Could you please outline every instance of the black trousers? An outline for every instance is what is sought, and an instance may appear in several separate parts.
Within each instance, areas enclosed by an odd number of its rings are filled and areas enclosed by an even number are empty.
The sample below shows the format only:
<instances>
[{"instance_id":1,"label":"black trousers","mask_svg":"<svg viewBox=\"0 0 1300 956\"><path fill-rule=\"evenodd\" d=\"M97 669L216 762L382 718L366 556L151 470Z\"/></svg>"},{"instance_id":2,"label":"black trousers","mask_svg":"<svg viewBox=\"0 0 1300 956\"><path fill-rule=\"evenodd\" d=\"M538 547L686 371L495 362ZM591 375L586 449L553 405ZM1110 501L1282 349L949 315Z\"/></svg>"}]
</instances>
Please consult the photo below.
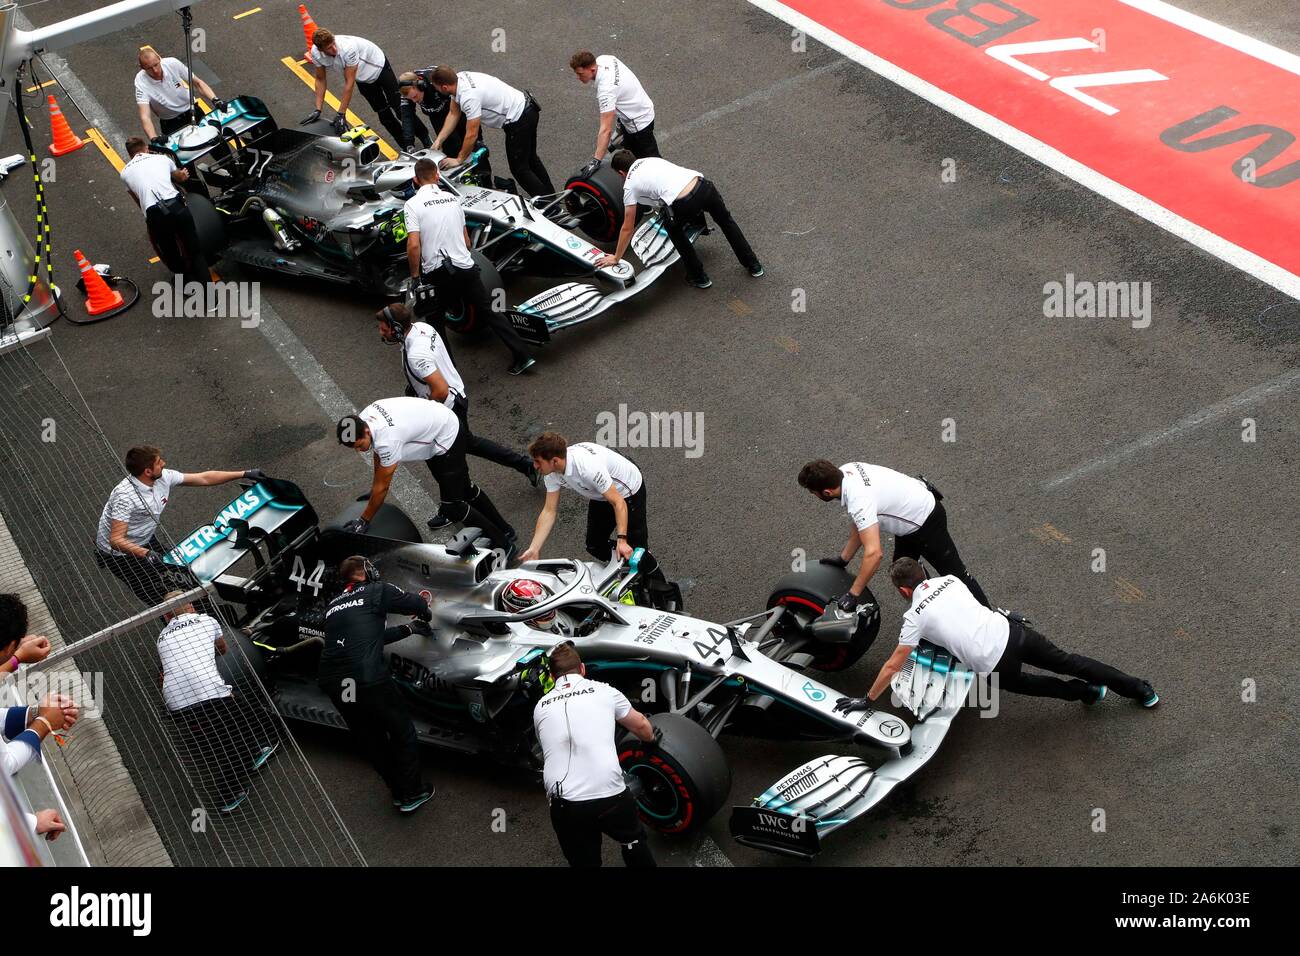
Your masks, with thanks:
<instances>
[{"instance_id":1,"label":"black trousers","mask_svg":"<svg viewBox=\"0 0 1300 956\"><path fill-rule=\"evenodd\" d=\"M135 555L116 552L106 553L95 547L95 559L98 566L108 571L125 584L147 608L161 603L168 592L174 590L188 590L197 586L199 581L186 569L172 566L158 567ZM222 619L206 597L194 602L196 611ZM164 549L154 537L143 546L152 551L163 553Z\"/></svg>"},{"instance_id":2,"label":"black trousers","mask_svg":"<svg viewBox=\"0 0 1300 956\"><path fill-rule=\"evenodd\" d=\"M625 865L629 867L654 867L656 863L645 838L645 833L631 792L625 789L622 793L610 797L581 801L569 801L553 797L550 804L551 821L565 859L571 867L601 867L601 836L606 835L620 844Z\"/></svg>"},{"instance_id":3,"label":"black trousers","mask_svg":"<svg viewBox=\"0 0 1300 956\"><path fill-rule=\"evenodd\" d=\"M182 196L151 205L146 212L146 223L149 235L161 261L174 273L181 274L186 282L194 281L206 283L211 281L209 266L199 242L195 225L190 211Z\"/></svg>"},{"instance_id":4,"label":"black trousers","mask_svg":"<svg viewBox=\"0 0 1300 956\"><path fill-rule=\"evenodd\" d=\"M400 689L391 678L367 684L345 685L344 678L326 677L319 680L319 686L329 697L345 721L355 743L369 760L388 786L395 800L406 801L422 793L427 788L423 782L418 738Z\"/></svg>"},{"instance_id":5,"label":"black trousers","mask_svg":"<svg viewBox=\"0 0 1300 956\"><path fill-rule=\"evenodd\" d=\"M530 356L527 345L517 334L506 316L495 310L482 280L481 272L477 264L468 268L463 268L444 262L441 266L423 275L423 279L434 286L437 304L434 312L442 316L461 307L474 310L477 320L485 323L509 350L516 362Z\"/></svg>"},{"instance_id":6,"label":"black trousers","mask_svg":"<svg viewBox=\"0 0 1300 956\"><path fill-rule=\"evenodd\" d=\"M194 704L171 713L182 757L190 773L191 780L202 799L219 807L229 802L244 790L254 760L263 748L277 743L278 735L268 716L259 705L236 694Z\"/></svg>"},{"instance_id":7,"label":"black trousers","mask_svg":"<svg viewBox=\"0 0 1300 956\"><path fill-rule=\"evenodd\" d=\"M519 119L503 126L506 142L507 159L513 176L519 186L531 196L553 193L555 189L545 167L537 153L537 134L540 108L530 95L527 104Z\"/></svg>"},{"instance_id":8,"label":"black trousers","mask_svg":"<svg viewBox=\"0 0 1300 956\"><path fill-rule=\"evenodd\" d=\"M438 486L441 500L439 514L451 521L481 528L495 547L508 548L514 541L516 534L514 529L500 513L487 494L477 487L470 477L466 456L469 439L467 429L461 428L450 449L446 453L429 458L426 463Z\"/></svg>"},{"instance_id":9,"label":"black trousers","mask_svg":"<svg viewBox=\"0 0 1300 956\"><path fill-rule=\"evenodd\" d=\"M1105 685L1125 697L1140 700L1147 696L1148 688L1146 682L1088 657L1067 652L1059 648L1038 632L1015 621L1011 621L1008 646L995 669L1002 689L1021 694L1075 701L1083 700L1089 684ZM1024 664L1075 678L1070 680L1023 672Z\"/></svg>"},{"instance_id":10,"label":"black trousers","mask_svg":"<svg viewBox=\"0 0 1300 956\"><path fill-rule=\"evenodd\" d=\"M511 469L527 476L532 465L531 459L523 453L509 449L492 440L473 433L468 422L468 398L459 395L453 406L453 410L459 420L462 431L467 434L466 454L481 458Z\"/></svg>"},{"instance_id":11,"label":"black trousers","mask_svg":"<svg viewBox=\"0 0 1300 956\"><path fill-rule=\"evenodd\" d=\"M368 82L357 81L356 86L394 142L400 144L404 142L404 138L401 117L401 99L400 90L396 76L386 59L379 76L375 80Z\"/></svg>"},{"instance_id":12,"label":"black trousers","mask_svg":"<svg viewBox=\"0 0 1300 956\"><path fill-rule=\"evenodd\" d=\"M748 269L756 267L759 261L739 227L730 214L719 192L711 181L701 178L692 192L671 204L665 227L684 264L689 278L693 280L701 280L707 277L702 262L685 232L685 227L691 223L701 219L706 212L724 233L739 262Z\"/></svg>"},{"instance_id":13,"label":"black trousers","mask_svg":"<svg viewBox=\"0 0 1300 956\"><path fill-rule=\"evenodd\" d=\"M910 534L896 536L893 557L896 561L899 557L925 558L940 575L953 575L963 581L976 599L987 607L993 607L978 583L966 568L948 530L946 512L941 501L936 501L935 508L920 528Z\"/></svg>"},{"instance_id":14,"label":"black trousers","mask_svg":"<svg viewBox=\"0 0 1300 956\"><path fill-rule=\"evenodd\" d=\"M620 128L622 135L621 147L629 150L636 158L660 157L660 153L654 133L654 121L642 129L635 132L630 131L620 123Z\"/></svg>"},{"instance_id":15,"label":"black trousers","mask_svg":"<svg viewBox=\"0 0 1300 956\"><path fill-rule=\"evenodd\" d=\"M657 561L648 549L647 494L647 482L643 475L641 487L637 492L625 500L628 513L627 542L632 548L646 548L639 567L646 580L665 581L665 577ZM608 561L615 548L616 515L612 504L605 499L589 500L586 536L586 551L598 560Z\"/></svg>"}]
</instances>

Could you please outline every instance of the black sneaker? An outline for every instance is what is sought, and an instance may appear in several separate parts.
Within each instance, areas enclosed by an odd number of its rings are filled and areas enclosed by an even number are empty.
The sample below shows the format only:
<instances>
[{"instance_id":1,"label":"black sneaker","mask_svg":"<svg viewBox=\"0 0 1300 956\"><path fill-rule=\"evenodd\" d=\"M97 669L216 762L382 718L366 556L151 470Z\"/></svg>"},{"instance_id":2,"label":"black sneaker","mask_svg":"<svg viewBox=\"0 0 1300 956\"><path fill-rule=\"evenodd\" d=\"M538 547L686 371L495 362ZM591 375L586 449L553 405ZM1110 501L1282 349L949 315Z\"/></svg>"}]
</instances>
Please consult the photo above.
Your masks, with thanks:
<instances>
[{"instance_id":1,"label":"black sneaker","mask_svg":"<svg viewBox=\"0 0 1300 956\"><path fill-rule=\"evenodd\" d=\"M689 285L699 289L709 289L712 285L712 281L706 274L698 279L689 277L686 280Z\"/></svg>"},{"instance_id":2,"label":"black sneaker","mask_svg":"<svg viewBox=\"0 0 1300 956\"><path fill-rule=\"evenodd\" d=\"M426 790L419 794L402 800L395 800L394 804L401 813L406 814L412 813L431 799L434 795L434 789L429 786Z\"/></svg>"},{"instance_id":3,"label":"black sneaker","mask_svg":"<svg viewBox=\"0 0 1300 956\"><path fill-rule=\"evenodd\" d=\"M1106 697L1107 691L1106 685L1090 684L1086 688L1085 695L1082 699L1082 703L1090 706L1099 703Z\"/></svg>"},{"instance_id":4,"label":"black sneaker","mask_svg":"<svg viewBox=\"0 0 1300 956\"><path fill-rule=\"evenodd\" d=\"M515 361L508 369L509 374L516 376L521 374L536 364L536 359L532 357L524 357Z\"/></svg>"},{"instance_id":5,"label":"black sneaker","mask_svg":"<svg viewBox=\"0 0 1300 956\"><path fill-rule=\"evenodd\" d=\"M1150 709L1155 707L1159 704L1160 700L1159 696L1153 687L1148 683L1144 682L1143 687L1144 695L1137 698L1137 702L1144 708Z\"/></svg>"},{"instance_id":6,"label":"black sneaker","mask_svg":"<svg viewBox=\"0 0 1300 956\"><path fill-rule=\"evenodd\" d=\"M452 520L439 513L437 513L426 522L427 527L431 530L437 530L445 527L451 524Z\"/></svg>"},{"instance_id":7,"label":"black sneaker","mask_svg":"<svg viewBox=\"0 0 1300 956\"><path fill-rule=\"evenodd\" d=\"M756 263L749 268L749 273L753 278L761 277L766 273L761 263Z\"/></svg>"}]
</instances>

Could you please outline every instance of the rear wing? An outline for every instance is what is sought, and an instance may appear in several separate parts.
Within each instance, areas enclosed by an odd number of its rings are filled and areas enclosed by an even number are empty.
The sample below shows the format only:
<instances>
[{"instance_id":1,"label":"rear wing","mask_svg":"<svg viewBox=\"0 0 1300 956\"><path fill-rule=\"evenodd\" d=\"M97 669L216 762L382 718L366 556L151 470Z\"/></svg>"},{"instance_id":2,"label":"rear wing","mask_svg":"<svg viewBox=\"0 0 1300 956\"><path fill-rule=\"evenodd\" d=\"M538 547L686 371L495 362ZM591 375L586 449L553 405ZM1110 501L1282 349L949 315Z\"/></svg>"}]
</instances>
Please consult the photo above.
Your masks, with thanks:
<instances>
[{"instance_id":1,"label":"rear wing","mask_svg":"<svg viewBox=\"0 0 1300 956\"><path fill-rule=\"evenodd\" d=\"M212 582L247 555L253 554L259 570L274 563L279 554L297 545L306 537L316 533L319 518L299 487L290 481L267 479L247 488L218 512L211 522L194 530L165 556L167 564L186 568L203 583Z\"/></svg>"}]
</instances>

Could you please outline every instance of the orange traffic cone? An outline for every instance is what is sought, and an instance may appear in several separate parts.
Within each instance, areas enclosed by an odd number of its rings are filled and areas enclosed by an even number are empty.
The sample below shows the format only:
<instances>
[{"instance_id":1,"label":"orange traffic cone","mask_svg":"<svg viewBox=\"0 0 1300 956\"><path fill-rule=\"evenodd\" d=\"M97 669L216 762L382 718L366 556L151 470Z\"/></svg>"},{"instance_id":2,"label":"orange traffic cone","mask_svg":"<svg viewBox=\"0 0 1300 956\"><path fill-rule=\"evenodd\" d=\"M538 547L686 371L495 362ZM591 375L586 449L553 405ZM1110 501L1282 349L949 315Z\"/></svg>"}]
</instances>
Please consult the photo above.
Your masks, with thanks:
<instances>
[{"instance_id":1,"label":"orange traffic cone","mask_svg":"<svg viewBox=\"0 0 1300 956\"><path fill-rule=\"evenodd\" d=\"M120 307L124 305L124 299L120 292L110 289L102 277L91 265L80 250L75 250L74 253L83 281L87 298L86 309L89 316L97 316Z\"/></svg>"},{"instance_id":2,"label":"orange traffic cone","mask_svg":"<svg viewBox=\"0 0 1300 956\"><path fill-rule=\"evenodd\" d=\"M315 22L309 14L305 5L300 4L298 8L302 24L306 45L305 59L310 62L313 37L318 28Z\"/></svg>"},{"instance_id":3,"label":"orange traffic cone","mask_svg":"<svg viewBox=\"0 0 1300 956\"><path fill-rule=\"evenodd\" d=\"M81 148L85 145L85 141L75 135L57 103L54 95L48 95L48 105L50 114L53 137L53 141L49 149L50 153L57 157Z\"/></svg>"}]
</instances>

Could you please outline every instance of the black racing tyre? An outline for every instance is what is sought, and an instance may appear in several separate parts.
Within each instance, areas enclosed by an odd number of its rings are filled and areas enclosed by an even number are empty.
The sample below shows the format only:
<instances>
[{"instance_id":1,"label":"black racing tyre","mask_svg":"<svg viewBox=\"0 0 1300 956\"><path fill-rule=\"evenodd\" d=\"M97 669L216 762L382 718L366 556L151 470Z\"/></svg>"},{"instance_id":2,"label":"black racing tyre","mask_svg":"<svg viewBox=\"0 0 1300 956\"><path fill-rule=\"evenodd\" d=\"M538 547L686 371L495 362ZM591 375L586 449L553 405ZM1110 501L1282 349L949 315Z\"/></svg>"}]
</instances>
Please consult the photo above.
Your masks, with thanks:
<instances>
[{"instance_id":1,"label":"black racing tyre","mask_svg":"<svg viewBox=\"0 0 1300 956\"><path fill-rule=\"evenodd\" d=\"M448 306L445 316L446 328L458 334L468 336L484 330L488 326L477 313L477 309L473 304L462 301ZM499 273L491 261L482 252L474 251L472 256L480 270L480 275L490 303L504 302L504 284Z\"/></svg>"},{"instance_id":2,"label":"black racing tyre","mask_svg":"<svg viewBox=\"0 0 1300 956\"><path fill-rule=\"evenodd\" d=\"M683 834L700 828L725 804L731 788L731 771L725 755L716 740L700 726L687 718L674 714L657 714L648 718L663 734L660 746L648 750L633 737L620 747L620 762L625 772L636 777L642 787L637 800L640 815L648 827L664 834Z\"/></svg>"},{"instance_id":3,"label":"black racing tyre","mask_svg":"<svg viewBox=\"0 0 1300 956\"><path fill-rule=\"evenodd\" d=\"M768 599L767 607L784 606L805 626L820 617L833 600L850 589L854 578L845 570L814 561L803 571L789 573L778 581ZM819 670L830 672L845 670L860 660L874 641L880 629L880 614L878 605L868 588L864 594L876 608L856 630L848 643L815 645L807 649L814 655L813 666Z\"/></svg>"},{"instance_id":4,"label":"black racing tyre","mask_svg":"<svg viewBox=\"0 0 1300 956\"><path fill-rule=\"evenodd\" d=\"M596 242L610 242L616 238L623 225L623 180L610 166L607 159L594 172L586 176L575 175L566 182L566 189L571 191L565 202L567 210L578 219L582 230Z\"/></svg>"},{"instance_id":5,"label":"black racing tyre","mask_svg":"<svg viewBox=\"0 0 1300 956\"><path fill-rule=\"evenodd\" d=\"M421 543L423 539L415 523L399 507L386 502L380 508L372 520L366 533L368 536L411 543ZM321 530L341 530L344 524L360 516L366 506L366 501L362 500L351 503L330 522L321 524Z\"/></svg>"},{"instance_id":6,"label":"black racing tyre","mask_svg":"<svg viewBox=\"0 0 1300 956\"><path fill-rule=\"evenodd\" d=\"M221 215L207 197L191 193L187 198L187 203L192 216L202 252L207 259L215 259L226 247L227 243L225 225Z\"/></svg>"}]
</instances>

